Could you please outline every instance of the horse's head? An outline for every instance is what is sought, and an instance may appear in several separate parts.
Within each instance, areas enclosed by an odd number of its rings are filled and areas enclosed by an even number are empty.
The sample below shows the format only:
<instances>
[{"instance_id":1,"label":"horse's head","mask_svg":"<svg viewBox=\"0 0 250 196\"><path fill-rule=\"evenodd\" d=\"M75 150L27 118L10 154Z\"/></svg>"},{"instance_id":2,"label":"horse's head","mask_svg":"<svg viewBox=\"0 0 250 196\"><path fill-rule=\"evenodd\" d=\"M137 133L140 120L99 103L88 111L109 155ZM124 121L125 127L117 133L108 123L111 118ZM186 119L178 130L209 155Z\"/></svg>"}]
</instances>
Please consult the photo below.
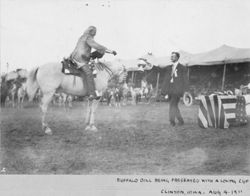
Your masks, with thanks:
<instances>
[{"instance_id":1,"label":"horse's head","mask_svg":"<svg viewBox=\"0 0 250 196\"><path fill-rule=\"evenodd\" d=\"M112 88L115 87L120 87L126 80L127 75L127 71L125 67L123 66L117 69L112 69L111 66L105 63L98 61L100 62L95 63L95 67L97 72L96 80L95 78L97 89L100 89L100 86L106 87L105 86Z\"/></svg>"},{"instance_id":2,"label":"horse's head","mask_svg":"<svg viewBox=\"0 0 250 196\"><path fill-rule=\"evenodd\" d=\"M122 65L122 69L118 69L118 70L113 72L113 74L110 79L109 81L111 81L109 82L116 84L113 86L119 87L117 86L121 87L126 81L128 73L125 67L123 66Z\"/></svg>"}]
</instances>

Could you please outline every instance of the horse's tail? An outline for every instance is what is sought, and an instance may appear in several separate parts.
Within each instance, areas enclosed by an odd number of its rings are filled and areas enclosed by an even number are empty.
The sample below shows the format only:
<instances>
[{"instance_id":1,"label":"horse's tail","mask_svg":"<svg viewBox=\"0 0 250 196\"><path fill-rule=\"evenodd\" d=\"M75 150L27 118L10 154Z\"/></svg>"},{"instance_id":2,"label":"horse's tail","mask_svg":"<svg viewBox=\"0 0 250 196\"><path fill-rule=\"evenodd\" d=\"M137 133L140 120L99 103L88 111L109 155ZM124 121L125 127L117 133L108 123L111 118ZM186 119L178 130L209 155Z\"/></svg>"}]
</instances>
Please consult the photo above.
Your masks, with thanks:
<instances>
[{"instance_id":1,"label":"horse's tail","mask_svg":"<svg viewBox=\"0 0 250 196\"><path fill-rule=\"evenodd\" d=\"M26 86L27 84L26 89L29 99L29 101L32 101L39 87L37 80L37 73L39 68L35 68L31 70L28 76Z\"/></svg>"}]
</instances>

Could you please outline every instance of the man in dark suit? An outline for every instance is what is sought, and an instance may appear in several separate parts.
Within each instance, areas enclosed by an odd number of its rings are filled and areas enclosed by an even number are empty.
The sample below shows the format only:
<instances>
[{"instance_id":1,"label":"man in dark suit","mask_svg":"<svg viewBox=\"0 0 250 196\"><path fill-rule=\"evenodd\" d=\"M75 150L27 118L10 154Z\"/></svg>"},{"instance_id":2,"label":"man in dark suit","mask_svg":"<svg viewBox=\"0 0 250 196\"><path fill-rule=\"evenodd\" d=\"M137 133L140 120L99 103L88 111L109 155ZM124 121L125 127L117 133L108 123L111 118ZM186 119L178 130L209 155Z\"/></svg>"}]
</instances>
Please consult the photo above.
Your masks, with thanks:
<instances>
[{"instance_id":1,"label":"man in dark suit","mask_svg":"<svg viewBox=\"0 0 250 196\"><path fill-rule=\"evenodd\" d=\"M162 89L162 95L168 95L169 100L170 104L169 109L169 116L170 124L175 127L175 117L179 121L179 125L183 125L184 121L182 117L179 109L178 106L180 99L183 95L188 86L187 69L183 65L178 62L180 55L178 52L172 52L171 57L171 61L174 62L172 66L167 67L166 73L163 84Z\"/></svg>"}]
</instances>

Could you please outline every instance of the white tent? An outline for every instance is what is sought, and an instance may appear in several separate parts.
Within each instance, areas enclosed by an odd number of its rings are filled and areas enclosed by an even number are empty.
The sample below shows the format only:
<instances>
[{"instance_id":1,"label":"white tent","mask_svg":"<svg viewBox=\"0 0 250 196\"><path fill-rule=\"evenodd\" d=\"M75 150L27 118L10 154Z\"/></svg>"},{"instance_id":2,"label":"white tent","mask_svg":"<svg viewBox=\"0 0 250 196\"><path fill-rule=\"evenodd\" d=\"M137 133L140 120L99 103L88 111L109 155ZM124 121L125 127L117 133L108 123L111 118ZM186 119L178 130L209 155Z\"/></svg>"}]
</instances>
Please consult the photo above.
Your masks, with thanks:
<instances>
[{"instance_id":1,"label":"white tent","mask_svg":"<svg viewBox=\"0 0 250 196\"><path fill-rule=\"evenodd\" d=\"M206 52L193 55L191 59L189 60L188 64L189 66L198 65L205 65L203 66L214 65L225 64L225 63L229 64L230 63L237 63L250 62L250 49L246 48L237 48L225 45L222 45L222 46L213 50Z\"/></svg>"}]
</instances>

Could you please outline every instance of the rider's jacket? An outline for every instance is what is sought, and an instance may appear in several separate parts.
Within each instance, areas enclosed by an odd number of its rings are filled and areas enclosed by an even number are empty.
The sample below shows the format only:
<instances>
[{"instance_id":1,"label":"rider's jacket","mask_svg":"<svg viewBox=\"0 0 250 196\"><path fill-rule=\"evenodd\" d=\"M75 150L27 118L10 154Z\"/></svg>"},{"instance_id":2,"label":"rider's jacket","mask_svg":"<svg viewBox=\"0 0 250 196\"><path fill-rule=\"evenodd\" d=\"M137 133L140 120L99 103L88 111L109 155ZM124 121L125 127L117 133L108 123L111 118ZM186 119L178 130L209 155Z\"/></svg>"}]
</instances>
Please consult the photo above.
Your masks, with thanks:
<instances>
[{"instance_id":1,"label":"rider's jacket","mask_svg":"<svg viewBox=\"0 0 250 196\"><path fill-rule=\"evenodd\" d=\"M91 49L93 48L97 50L97 51L104 54L107 48L95 42L94 37L91 33L91 31L96 27L89 27L79 39L75 48L71 55L71 59L72 57L76 62L83 63L88 63L90 59Z\"/></svg>"}]
</instances>

